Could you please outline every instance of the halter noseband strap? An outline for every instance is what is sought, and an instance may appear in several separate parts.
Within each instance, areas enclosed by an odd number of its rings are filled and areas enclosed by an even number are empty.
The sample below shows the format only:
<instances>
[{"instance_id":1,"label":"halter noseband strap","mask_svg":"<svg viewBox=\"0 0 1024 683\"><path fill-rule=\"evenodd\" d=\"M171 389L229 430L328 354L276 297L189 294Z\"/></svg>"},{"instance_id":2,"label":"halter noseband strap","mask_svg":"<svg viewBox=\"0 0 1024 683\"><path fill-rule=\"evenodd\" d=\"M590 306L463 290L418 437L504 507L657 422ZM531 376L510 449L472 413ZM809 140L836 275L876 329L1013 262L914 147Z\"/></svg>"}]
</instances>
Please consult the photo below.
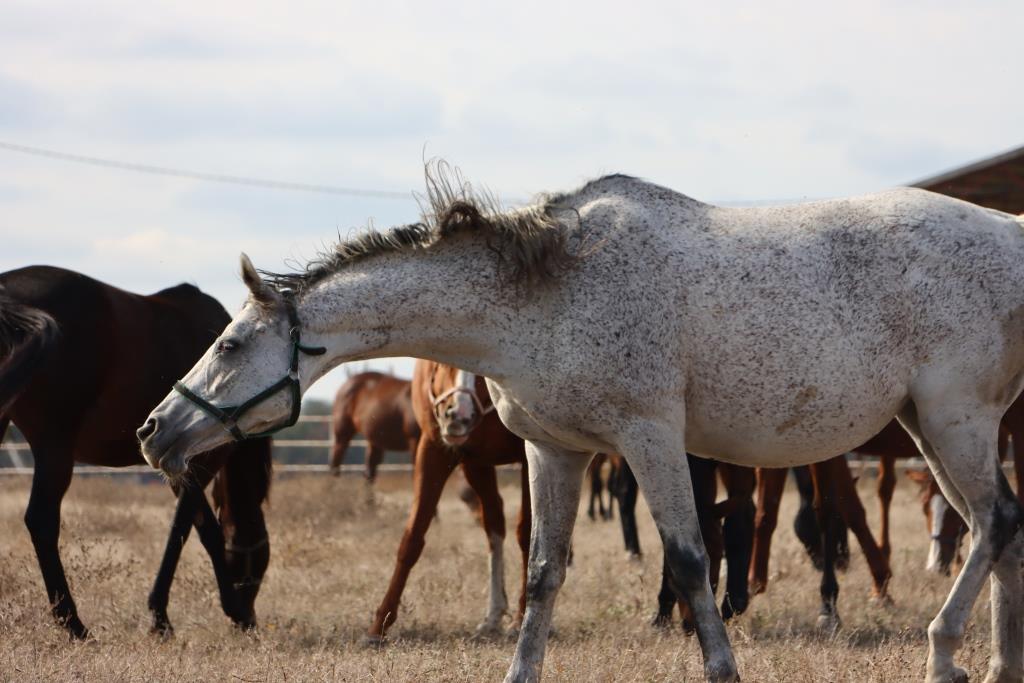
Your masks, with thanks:
<instances>
[{"instance_id":1,"label":"halter noseband strap","mask_svg":"<svg viewBox=\"0 0 1024 683\"><path fill-rule=\"evenodd\" d=\"M496 410L494 403L485 408L475 390L457 385L445 391L439 396L435 396L433 392L433 384L438 366L435 363L427 388L427 393L435 419L439 424L443 413L443 404L447 399L460 393L466 393L471 397L477 409L477 413L470 431L476 428L486 415Z\"/></svg>"},{"instance_id":2,"label":"halter noseband strap","mask_svg":"<svg viewBox=\"0 0 1024 683\"><path fill-rule=\"evenodd\" d=\"M238 406L217 406L188 388L180 380L174 383L173 388L198 407L219 421L236 441L266 437L295 424L298 420L301 409L301 396L298 369L300 352L309 355L323 355L326 351L326 347L311 347L302 345L299 321L293 297L289 291L284 293L284 300L289 320L289 335L291 343L291 353L288 373L278 381ZM244 433L237 423L241 416L255 406L285 388L290 389L291 413L287 420L267 430L257 433Z\"/></svg>"}]
</instances>

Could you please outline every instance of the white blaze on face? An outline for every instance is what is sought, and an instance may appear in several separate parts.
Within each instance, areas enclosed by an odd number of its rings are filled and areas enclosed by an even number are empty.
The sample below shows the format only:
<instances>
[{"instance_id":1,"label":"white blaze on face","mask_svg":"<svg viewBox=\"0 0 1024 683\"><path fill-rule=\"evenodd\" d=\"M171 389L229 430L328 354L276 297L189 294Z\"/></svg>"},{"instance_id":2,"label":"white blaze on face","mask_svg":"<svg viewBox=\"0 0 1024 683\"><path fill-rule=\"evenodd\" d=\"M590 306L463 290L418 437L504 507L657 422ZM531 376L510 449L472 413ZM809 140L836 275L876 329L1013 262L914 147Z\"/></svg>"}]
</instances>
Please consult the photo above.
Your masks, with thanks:
<instances>
[{"instance_id":1,"label":"white blaze on face","mask_svg":"<svg viewBox=\"0 0 1024 683\"><path fill-rule=\"evenodd\" d=\"M938 537L941 532L943 521L950 507L948 502L942 494L936 493L929 502L930 516L929 532L932 538L926 563L926 571L941 573L945 572L941 562L941 544Z\"/></svg>"},{"instance_id":2,"label":"white blaze on face","mask_svg":"<svg viewBox=\"0 0 1024 683\"><path fill-rule=\"evenodd\" d=\"M475 388L476 376L472 373L462 370L458 370L456 377L456 386L460 389L466 390L456 392L453 397L454 419L467 423L471 423L475 418L477 409L472 397L475 393Z\"/></svg>"}]
</instances>

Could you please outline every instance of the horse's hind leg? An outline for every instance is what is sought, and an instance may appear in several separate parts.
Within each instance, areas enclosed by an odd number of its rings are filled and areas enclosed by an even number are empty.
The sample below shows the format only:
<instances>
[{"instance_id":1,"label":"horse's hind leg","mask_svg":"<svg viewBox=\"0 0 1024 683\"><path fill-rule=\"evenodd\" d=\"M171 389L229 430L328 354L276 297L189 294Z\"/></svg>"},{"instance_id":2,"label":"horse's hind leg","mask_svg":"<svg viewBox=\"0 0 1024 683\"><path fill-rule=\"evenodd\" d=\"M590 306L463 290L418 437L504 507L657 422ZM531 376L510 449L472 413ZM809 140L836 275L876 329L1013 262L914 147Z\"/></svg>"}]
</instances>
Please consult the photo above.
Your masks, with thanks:
<instances>
[{"instance_id":1,"label":"horse's hind leg","mask_svg":"<svg viewBox=\"0 0 1024 683\"><path fill-rule=\"evenodd\" d=\"M590 459L587 455L527 441L526 455L530 473L530 489L532 510L536 512L532 524L526 610L512 664L505 679L505 683L526 683L540 680L542 667L556 594L564 581L572 534L578 509L584 474Z\"/></svg>"},{"instance_id":2,"label":"horse's hind leg","mask_svg":"<svg viewBox=\"0 0 1024 683\"><path fill-rule=\"evenodd\" d=\"M69 450L35 447L34 452L35 460L34 473L29 503L25 516L25 522L30 534L41 570L54 617L74 638L85 639L88 635L88 631L79 619L76 606L72 599L59 553L60 511L62 499L71 481L73 465Z\"/></svg>"},{"instance_id":3,"label":"horse's hind leg","mask_svg":"<svg viewBox=\"0 0 1024 683\"><path fill-rule=\"evenodd\" d=\"M667 425L649 422L633 424L622 436L621 453L629 461L644 492L663 542L668 561L671 581L676 594L685 600L693 614L698 638L704 659L705 679L718 682L738 680L736 665L723 622L716 606L709 580L709 561L701 536L694 495L682 434Z\"/></svg>"},{"instance_id":4,"label":"horse's hind leg","mask_svg":"<svg viewBox=\"0 0 1024 683\"><path fill-rule=\"evenodd\" d=\"M1021 583L1021 563L1024 558L1024 540L1020 531L1024 513L1009 487L998 461L998 428L1003 409L987 405L948 405L917 396L899 415L900 422L916 440L946 497L968 521L973 536L968 556L950 594L938 615L929 626L928 681L967 681L966 673L954 665L953 656L960 646L968 617L985 579L992 569L992 654L987 682L1021 681L1024 677L1024 589Z\"/></svg>"},{"instance_id":5,"label":"horse's hind leg","mask_svg":"<svg viewBox=\"0 0 1024 683\"><path fill-rule=\"evenodd\" d=\"M481 506L481 513L484 530L487 535L490 556L489 569L489 596L487 613L482 621L476 628L476 635L493 634L500 629L502 618L507 611L508 604L505 590L503 545L506 533L503 503L498 490L496 472L494 466L481 466L471 465L463 462L463 470L467 481L479 498Z\"/></svg>"},{"instance_id":6,"label":"horse's hind leg","mask_svg":"<svg viewBox=\"0 0 1024 683\"><path fill-rule=\"evenodd\" d=\"M356 432L355 426L351 419L347 415L336 419L333 429L333 439L329 464L329 471L335 476L340 476L345 454L350 443Z\"/></svg>"},{"instance_id":7,"label":"horse's hind leg","mask_svg":"<svg viewBox=\"0 0 1024 683\"><path fill-rule=\"evenodd\" d=\"M373 484L376 478L378 469L383 458L384 453L384 449L372 443L368 443L368 445L365 456L365 479L369 484Z\"/></svg>"}]
</instances>

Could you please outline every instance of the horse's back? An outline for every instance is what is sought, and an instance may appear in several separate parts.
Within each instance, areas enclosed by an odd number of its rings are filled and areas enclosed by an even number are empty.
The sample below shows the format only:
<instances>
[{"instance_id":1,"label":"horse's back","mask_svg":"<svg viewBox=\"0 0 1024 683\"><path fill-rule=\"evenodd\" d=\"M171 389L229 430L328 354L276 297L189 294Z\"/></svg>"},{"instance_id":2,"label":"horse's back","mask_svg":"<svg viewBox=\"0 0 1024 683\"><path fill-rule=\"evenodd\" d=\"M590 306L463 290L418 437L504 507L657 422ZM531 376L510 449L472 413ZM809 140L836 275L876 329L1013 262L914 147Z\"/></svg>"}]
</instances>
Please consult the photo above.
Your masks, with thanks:
<instances>
[{"instance_id":1,"label":"horse's back","mask_svg":"<svg viewBox=\"0 0 1024 683\"><path fill-rule=\"evenodd\" d=\"M0 285L18 301L45 311L56 320L59 330L57 349L42 363L12 408L12 417L29 439L39 444L54 443L73 448L77 461L122 466L140 461L134 430L145 419L147 411L165 395L175 379L185 373L229 319L219 303L190 286L176 287L149 297L131 293L75 272L51 266L32 266L0 274Z\"/></svg>"},{"instance_id":2,"label":"horse's back","mask_svg":"<svg viewBox=\"0 0 1024 683\"><path fill-rule=\"evenodd\" d=\"M539 391L516 384L514 393L545 405L534 414L549 415L542 429L570 442L592 433L599 446L610 409L686 424L687 445L699 454L741 464L800 464L853 448L881 430L909 396L914 382L940 368L969 377L977 387L1024 370L1024 241L1020 219L922 190L900 189L862 197L790 206L740 209L714 207L635 179L612 177L584 187L578 196L560 200L578 211L581 238L589 241L588 253L567 277L554 337L564 341L551 365L572 369L571 375L542 379ZM572 385L578 377L589 377L592 393L581 413L595 416L568 435L561 427L579 421L576 404L559 396L558 384Z\"/></svg>"}]
</instances>

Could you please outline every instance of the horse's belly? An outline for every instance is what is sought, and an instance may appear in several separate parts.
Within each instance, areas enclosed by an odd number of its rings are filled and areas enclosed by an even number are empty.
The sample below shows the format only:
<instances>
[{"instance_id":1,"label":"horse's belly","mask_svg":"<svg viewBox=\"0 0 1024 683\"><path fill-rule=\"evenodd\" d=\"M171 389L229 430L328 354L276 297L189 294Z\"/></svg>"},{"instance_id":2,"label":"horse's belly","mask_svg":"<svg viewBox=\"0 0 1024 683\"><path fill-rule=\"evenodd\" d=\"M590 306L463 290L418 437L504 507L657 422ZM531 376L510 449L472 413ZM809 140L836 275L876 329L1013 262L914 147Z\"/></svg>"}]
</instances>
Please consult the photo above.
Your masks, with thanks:
<instances>
[{"instance_id":1,"label":"horse's belly","mask_svg":"<svg viewBox=\"0 0 1024 683\"><path fill-rule=\"evenodd\" d=\"M788 390L774 390L765 395L750 391L736 399L736 394L714 395L703 400L698 396L687 402L686 450L714 459L741 465L775 467L800 465L820 461L855 448L879 432L895 415L906 399L906 384L899 378L884 379L876 376L872 382L806 382L787 385Z\"/></svg>"}]
</instances>

